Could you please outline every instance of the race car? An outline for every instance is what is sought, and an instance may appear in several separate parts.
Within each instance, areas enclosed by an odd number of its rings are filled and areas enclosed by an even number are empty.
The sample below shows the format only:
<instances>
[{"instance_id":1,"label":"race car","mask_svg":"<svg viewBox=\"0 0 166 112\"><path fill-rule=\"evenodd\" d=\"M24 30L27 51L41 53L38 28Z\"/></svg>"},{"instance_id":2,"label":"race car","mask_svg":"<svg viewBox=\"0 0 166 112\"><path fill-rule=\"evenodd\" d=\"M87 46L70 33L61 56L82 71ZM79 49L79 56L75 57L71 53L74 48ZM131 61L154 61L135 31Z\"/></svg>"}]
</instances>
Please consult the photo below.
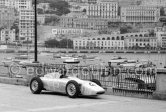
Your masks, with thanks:
<instances>
[{"instance_id":1,"label":"race car","mask_svg":"<svg viewBox=\"0 0 166 112\"><path fill-rule=\"evenodd\" d=\"M75 98L79 96L79 95L90 96L95 96L100 95L105 93L105 90L101 87L101 83L98 80L94 79L90 81L82 80L76 77L63 75L58 72L52 72L54 73L49 73L45 75L42 77L35 77L31 79L30 84L30 89L33 94L40 94L42 90L57 92L66 94L71 98Z\"/></svg>"}]
</instances>

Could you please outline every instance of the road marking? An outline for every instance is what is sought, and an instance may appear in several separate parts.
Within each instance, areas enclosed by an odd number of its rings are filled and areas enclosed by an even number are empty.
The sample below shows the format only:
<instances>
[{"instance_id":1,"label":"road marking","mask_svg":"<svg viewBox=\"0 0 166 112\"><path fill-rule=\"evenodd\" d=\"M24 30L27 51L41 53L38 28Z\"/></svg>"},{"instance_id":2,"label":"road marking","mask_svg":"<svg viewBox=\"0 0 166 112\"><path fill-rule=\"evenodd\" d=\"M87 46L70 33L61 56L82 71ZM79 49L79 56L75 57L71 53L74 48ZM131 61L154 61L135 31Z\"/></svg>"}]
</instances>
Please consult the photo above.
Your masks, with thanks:
<instances>
[{"instance_id":1,"label":"road marking","mask_svg":"<svg viewBox=\"0 0 166 112\"><path fill-rule=\"evenodd\" d=\"M116 103L118 101L104 101L106 102L102 102L90 103L82 104L68 105L60 106L50 107L42 108L30 109L22 111L18 110L19 111L3 111L6 112L35 112L50 111L62 109L76 108L79 107L90 107L91 106L100 105L112 103Z\"/></svg>"}]
</instances>

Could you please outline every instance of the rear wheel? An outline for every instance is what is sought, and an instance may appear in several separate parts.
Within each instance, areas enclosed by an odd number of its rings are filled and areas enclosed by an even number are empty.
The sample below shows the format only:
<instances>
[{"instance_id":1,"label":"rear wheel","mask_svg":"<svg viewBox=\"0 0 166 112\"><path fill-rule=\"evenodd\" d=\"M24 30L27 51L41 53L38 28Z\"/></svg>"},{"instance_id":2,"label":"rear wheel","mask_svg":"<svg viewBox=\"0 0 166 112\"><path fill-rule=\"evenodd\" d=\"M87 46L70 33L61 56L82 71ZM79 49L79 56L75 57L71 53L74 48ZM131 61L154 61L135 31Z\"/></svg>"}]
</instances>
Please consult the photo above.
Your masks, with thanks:
<instances>
[{"instance_id":1,"label":"rear wheel","mask_svg":"<svg viewBox=\"0 0 166 112\"><path fill-rule=\"evenodd\" d=\"M36 77L32 78L32 79L30 83L30 89L33 94L40 94L43 88L43 84L40 78L39 77Z\"/></svg>"},{"instance_id":2,"label":"rear wheel","mask_svg":"<svg viewBox=\"0 0 166 112\"><path fill-rule=\"evenodd\" d=\"M80 90L79 85L76 81L72 80L68 82L66 86L66 91L67 95L71 98L75 98L78 97L78 96L80 92Z\"/></svg>"},{"instance_id":3,"label":"rear wheel","mask_svg":"<svg viewBox=\"0 0 166 112\"><path fill-rule=\"evenodd\" d=\"M95 79L90 80L95 83L99 86L102 86L99 80Z\"/></svg>"}]
</instances>

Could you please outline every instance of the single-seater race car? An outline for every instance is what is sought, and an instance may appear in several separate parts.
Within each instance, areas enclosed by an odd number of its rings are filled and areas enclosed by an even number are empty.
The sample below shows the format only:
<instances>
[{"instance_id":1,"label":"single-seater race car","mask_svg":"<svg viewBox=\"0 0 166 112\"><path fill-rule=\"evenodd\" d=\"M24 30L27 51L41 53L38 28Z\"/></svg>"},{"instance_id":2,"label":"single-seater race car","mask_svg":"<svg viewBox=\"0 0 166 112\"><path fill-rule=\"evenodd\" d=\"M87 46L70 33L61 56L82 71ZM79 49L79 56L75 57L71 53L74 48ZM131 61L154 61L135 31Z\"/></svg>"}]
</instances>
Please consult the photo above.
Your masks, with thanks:
<instances>
[{"instance_id":1,"label":"single-seater race car","mask_svg":"<svg viewBox=\"0 0 166 112\"><path fill-rule=\"evenodd\" d=\"M30 89L33 94L40 94L42 90L57 92L63 93L68 95L70 98L74 98L79 96L80 95L91 96L95 96L100 95L105 93L105 90L101 87L101 83L98 80L94 79L90 81L82 80L76 77L69 76L63 75L58 72L53 72L55 73L50 73L43 76L45 77L35 77L31 79L30 84Z\"/></svg>"}]
</instances>

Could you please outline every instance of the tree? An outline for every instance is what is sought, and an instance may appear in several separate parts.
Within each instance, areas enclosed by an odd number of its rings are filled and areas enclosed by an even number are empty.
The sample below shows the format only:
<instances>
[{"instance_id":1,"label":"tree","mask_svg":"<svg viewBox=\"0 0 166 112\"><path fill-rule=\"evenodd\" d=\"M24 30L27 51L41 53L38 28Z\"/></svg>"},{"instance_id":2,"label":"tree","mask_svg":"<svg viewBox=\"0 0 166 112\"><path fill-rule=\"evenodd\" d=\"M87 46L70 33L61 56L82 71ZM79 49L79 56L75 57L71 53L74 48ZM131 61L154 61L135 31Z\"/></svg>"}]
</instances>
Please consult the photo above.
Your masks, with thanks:
<instances>
[{"instance_id":1,"label":"tree","mask_svg":"<svg viewBox=\"0 0 166 112\"><path fill-rule=\"evenodd\" d=\"M68 4L68 2L60 0L37 0L37 4L42 3L50 3L50 7L52 10L57 9L57 11L52 11L54 12L50 11L51 15L53 13L58 15L61 16L61 15L70 13L69 7L71 6ZM33 0L32 2L34 5L35 1L34 3L35 0ZM46 11L45 13L47 13Z\"/></svg>"},{"instance_id":2,"label":"tree","mask_svg":"<svg viewBox=\"0 0 166 112\"><path fill-rule=\"evenodd\" d=\"M154 37L155 35L155 31L154 30L150 30L149 32L149 36L150 36Z\"/></svg>"},{"instance_id":3,"label":"tree","mask_svg":"<svg viewBox=\"0 0 166 112\"><path fill-rule=\"evenodd\" d=\"M142 1L140 0L136 2L137 5L141 5Z\"/></svg>"},{"instance_id":4,"label":"tree","mask_svg":"<svg viewBox=\"0 0 166 112\"><path fill-rule=\"evenodd\" d=\"M61 16L61 15L70 13L69 7L70 7L68 3L69 2L61 1L53 1L55 2L50 3L50 7L51 9L55 9L56 8L58 13L57 14L57 15Z\"/></svg>"},{"instance_id":5,"label":"tree","mask_svg":"<svg viewBox=\"0 0 166 112\"><path fill-rule=\"evenodd\" d=\"M10 29L13 30L11 29L15 29L16 39L17 40L19 40L19 36L18 38L19 32L19 20L15 20L13 24Z\"/></svg>"},{"instance_id":6,"label":"tree","mask_svg":"<svg viewBox=\"0 0 166 112\"><path fill-rule=\"evenodd\" d=\"M73 48L73 41L69 39L63 39L59 41L55 39L51 39L46 41L45 42L45 46L49 48L56 48L54 47L61 48Z\"/></svg>"},{"instance_id":7,"label":"tree","mask_svg":"<svg viewBox=\"0 0 166 112\"><path fill-rule=\"evenodd\" d=\"M64 48L73 48L73 41L69 39L61 39L63 40L59 40L61 41L59 42L61 46L59 47Z\"/></svg>"},{"instance_id":8,"label":"tree","mask_svg":"<svg viewBox=\"0 0 166 112\"><path fill-rule=\"evenodd\" d=\"M161 7L160 10L160 16L165 16L166 15L164 9L164 7Z\"/></svg>"},{"instance_id":9,"label":"tree","mask_svg":"<svg viewBox=\"0 0 166 112\"><path fill-rule=\"evenodd\" d=\"M46 41L45 42L45 46L49 48L59 47L57 46L59 46L59 42L55 39L51 39Z\"/></svg>"},{"instance_id":10,"label":"tree","mask_svg":"<svg viewBox=\"0 0 166 112\"><path fill-rule=\"evenodd\" d=\"M40 14L44 14L44 13L43 9L37 8L37 13Z\"/></svg>"},{"instance_id":11,"label":"tree","mask_svg":"<svg viewBox=\"0 0 166 112\"><path fill-rule=\"evenodd\" d=\"M131 32L132 28L131 26L122 26L124 27L120 27L120 33L122 34Z\"/></svg>"},{"instance_id":12,"label":"tree","mask_svg":"<svg viewBox=\"0 0 166 112\"><path fill-rule=\"evenodd\" d=\"M45 19L45 24L48 25L53 24L51 25L56 25L59 21L60 19L54 16L50 17Z\"/></svg>"},{"instance_id":13,"label":"tree","mask_svg":"<svg viewBox=\"0 0 166 112\"><path fill-rule=\"evenodd\" d=\"M86 9L82 9L84 10L82 12L86 13Z\"/></svg>"},{"instance_id":14,"label":"tree","mask_svg":"<svg viewBox=\"0 0 166 112\"><path fill-rule=\"evenodd\" d=\"M101 29L103 30L99 30L99 34L108 34L108 30L106 29Z\"/></svg>"},{"instance_id":15,"label":"tree","mask_svg":"<svg viewBox=\"0 0 166 112\"><path fill-rule=\"evenodd\" d=\"M122 15L120 14L121 10L120 6L119 8L118 6L118 16Z\"/></svg>"}]
</instances>

